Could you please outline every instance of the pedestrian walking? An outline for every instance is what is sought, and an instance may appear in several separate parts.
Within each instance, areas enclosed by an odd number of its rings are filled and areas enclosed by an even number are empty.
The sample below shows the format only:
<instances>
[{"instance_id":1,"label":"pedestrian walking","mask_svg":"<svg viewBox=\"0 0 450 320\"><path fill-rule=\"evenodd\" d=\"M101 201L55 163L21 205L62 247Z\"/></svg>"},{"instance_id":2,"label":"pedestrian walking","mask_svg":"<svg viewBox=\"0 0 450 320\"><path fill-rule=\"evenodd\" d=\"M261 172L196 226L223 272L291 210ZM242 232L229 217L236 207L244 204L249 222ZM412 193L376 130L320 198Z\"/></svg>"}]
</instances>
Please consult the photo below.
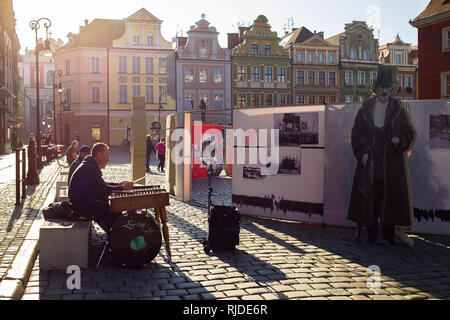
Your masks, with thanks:
<instances>
[{"instance_id":1,"label":"pedestrian walking","mask_svg":"<svg viewBox=\"0 0 450 320\"><path fill-rule=\"evenodd\" d=\"M153 143L152 138L150 135L147 135L146 140L146 172L151 173L150 166L151 157L152 153L156 153L156 149Z\"/></svg>"},{"instance_id":2,"label":"pedestrian walking","mask_svg":"<svg viewBox=\"0 0 450 320\"><path fill-rule=\"evenodd\" d=\"M158 171L161 172L166 172L164 171L165 163L165 139L163 138L161 138L160 142L156 145L156 149L158 154L158 158L160 162L159 161L158 167Z\"/></svg>"},{"instance_id":3,"label":"pedestrian walking","mask_svg":"<svg viewBox=\"0 0 450 320\"><path fill-rule=\"evenodd\" d=\"M74 140L69 148L66 153L66 157L67 163L70 167L71 163L77 159L76 149L78 148L79 144L80 143L76 140Z\"/></svg>"}]
</instances>

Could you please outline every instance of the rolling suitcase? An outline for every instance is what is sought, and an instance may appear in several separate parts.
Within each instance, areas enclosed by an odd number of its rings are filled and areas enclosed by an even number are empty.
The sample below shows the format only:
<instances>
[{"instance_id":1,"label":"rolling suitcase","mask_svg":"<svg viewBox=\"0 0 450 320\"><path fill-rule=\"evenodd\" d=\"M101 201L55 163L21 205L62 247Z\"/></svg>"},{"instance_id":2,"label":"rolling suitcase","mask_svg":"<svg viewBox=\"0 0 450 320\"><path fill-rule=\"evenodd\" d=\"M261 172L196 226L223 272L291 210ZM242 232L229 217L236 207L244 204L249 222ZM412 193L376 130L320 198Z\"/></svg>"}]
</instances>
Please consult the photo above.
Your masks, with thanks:
<instances>
[{"instance_id":1,"label":"rolling suitcase","mask_svg":"<svg viewBox=\"0 0 450 320\"><path fill-rule=\"evenodd\" d=\"M211 186L211 174L208 170L208 183L209 187L208 200L208 231L207 238L203 242L205 253L209 253L211 250L216 251L227 251L234 250L239 243L240 221L240 214L237 208L228 206L216 206L211 204L212 187Z\"/></svg>"}]
</instances>

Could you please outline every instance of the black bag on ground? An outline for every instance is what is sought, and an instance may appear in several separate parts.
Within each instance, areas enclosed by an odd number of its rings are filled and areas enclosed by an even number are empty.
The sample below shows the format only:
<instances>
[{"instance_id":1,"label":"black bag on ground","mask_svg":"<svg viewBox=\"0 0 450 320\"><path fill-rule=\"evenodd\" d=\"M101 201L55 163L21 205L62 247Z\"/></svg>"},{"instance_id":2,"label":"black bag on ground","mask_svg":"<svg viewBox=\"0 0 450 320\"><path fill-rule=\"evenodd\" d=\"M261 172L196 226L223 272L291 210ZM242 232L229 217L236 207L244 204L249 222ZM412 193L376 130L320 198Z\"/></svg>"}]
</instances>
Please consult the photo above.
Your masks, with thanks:
<instances>
[{"instance_id":1,"label":"black bag on ground","mask_svg":"<svg viewBox=\"0 0 450 320\"><path fill-rule=\"evenodd\" d=\"M72 209L72 206L70 202L64 201L62 202L57 202L49 204L49 206L42 209L42 210L45 220L61 218L69 218L69 215Z\"/></svg>"},{"instance_id":2,"label":"black bag on ground","mask_svg":"<svg viewBox=\"0 0 450 320\"><path fill-rule=\"evenodd\" d=\"M237 208L228 206L211 206L211 211L208 221L209 225L207 239L208 246L214 251L221 251L234 250L235 246L239 244L240 220L240 214Z\"/></svg>"}]
</instances>

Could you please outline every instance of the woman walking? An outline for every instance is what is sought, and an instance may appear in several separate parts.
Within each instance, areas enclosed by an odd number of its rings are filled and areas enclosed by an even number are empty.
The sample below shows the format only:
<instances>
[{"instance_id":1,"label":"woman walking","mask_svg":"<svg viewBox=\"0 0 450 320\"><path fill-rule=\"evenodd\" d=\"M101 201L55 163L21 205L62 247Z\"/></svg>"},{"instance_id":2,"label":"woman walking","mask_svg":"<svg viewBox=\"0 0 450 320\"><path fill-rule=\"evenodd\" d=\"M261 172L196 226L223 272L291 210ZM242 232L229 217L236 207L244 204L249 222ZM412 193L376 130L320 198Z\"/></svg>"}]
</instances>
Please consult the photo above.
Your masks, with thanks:
<instances>
[{"instance_id":1,"label":"woman walking","mask_svg":"<svg viewBox=\"0 0 450 320\"><path fill-rule=\"evenodd\" d=\"M166 172L164 171L165 163L165 139L163 138L162 137L160 141L156 146L156 150L158 154L158 158L160 162L159 161L158 167L158 171L161 172Z\"/></svg>"}]
</instances>

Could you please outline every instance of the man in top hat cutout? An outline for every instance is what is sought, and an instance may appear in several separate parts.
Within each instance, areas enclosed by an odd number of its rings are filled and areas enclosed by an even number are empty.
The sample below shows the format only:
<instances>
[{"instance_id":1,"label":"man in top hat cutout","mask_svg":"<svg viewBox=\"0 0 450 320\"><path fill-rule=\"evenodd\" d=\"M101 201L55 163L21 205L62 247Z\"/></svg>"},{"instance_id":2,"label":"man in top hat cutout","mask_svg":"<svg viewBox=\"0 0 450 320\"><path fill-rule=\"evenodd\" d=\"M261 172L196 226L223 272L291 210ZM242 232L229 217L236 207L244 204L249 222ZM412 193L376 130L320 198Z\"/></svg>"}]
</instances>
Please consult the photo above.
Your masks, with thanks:
<instances>
[{"instance_id":1,"label":"man in top hat cutout","mask_svg":"<svg viewBox=\"0 0 450 320\"><path fill-rule=\"evenodd\" d=\"M363 102L356 115L351 135L351 145L357 161L348 213L348 219L357 223L357 231L353 239L355 241L360 240L380 244L394 244L395 226L411 226L411 208L409 178L406 153L411 149L416 134L408 114L400 102L390 96L395 86L395 67L380 65L378 69L377 78L373 84L376 95Z\"/></svg>"}]
</instances>

